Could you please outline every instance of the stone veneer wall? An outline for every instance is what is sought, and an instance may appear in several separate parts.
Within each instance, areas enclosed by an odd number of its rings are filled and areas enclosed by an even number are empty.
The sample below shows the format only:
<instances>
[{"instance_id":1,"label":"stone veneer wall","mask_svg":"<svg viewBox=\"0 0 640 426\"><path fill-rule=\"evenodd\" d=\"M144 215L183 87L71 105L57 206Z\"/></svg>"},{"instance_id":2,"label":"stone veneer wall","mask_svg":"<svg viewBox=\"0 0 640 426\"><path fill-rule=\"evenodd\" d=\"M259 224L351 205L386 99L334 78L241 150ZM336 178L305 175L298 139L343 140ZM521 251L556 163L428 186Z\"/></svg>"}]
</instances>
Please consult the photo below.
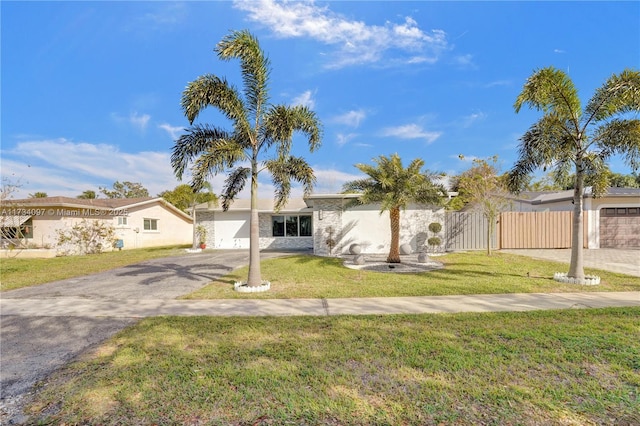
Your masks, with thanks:
<instances>
[{"instance_id":1,"label":"stone veneer wall","mask_svg":"<svg viewBox=\"0 0 640 426\"><path fill-rule=\"evenodd\" d=\"M200 225L204 226L207 231L207 235L206 242L207 246L211 248L215 248L215 228L214 224L215 216L215 212L211 211L196 211L196 225Z\"/></svg>"},{"instance_id":2,"label":"stone veneer wall","mask_svg":"<svg viewBox=\"0 0 640 426\"><path fill-rule=\"evenodd\" d=\"M319 199L314 201L313 224L314 229L313 244L314 254L320 256L339 256L344 249L342 240L342 210L343 212L342 200L328 199L327 200ZM330 250L327 240L331 238L337 244ZM319 218L322 214L322 219Z\"/></svg>"},{"instance_id":3,"label":"stone veneer wall","mask_svg":"<svg viewBox=\"0 0 640 426\"><path fill-rule=\"evenodd\" d=\"M260 249L309 249L313 249L313 237L272 237L272 217L273 213L259 213L259 231Z\"/></svg>"}]
</instances>

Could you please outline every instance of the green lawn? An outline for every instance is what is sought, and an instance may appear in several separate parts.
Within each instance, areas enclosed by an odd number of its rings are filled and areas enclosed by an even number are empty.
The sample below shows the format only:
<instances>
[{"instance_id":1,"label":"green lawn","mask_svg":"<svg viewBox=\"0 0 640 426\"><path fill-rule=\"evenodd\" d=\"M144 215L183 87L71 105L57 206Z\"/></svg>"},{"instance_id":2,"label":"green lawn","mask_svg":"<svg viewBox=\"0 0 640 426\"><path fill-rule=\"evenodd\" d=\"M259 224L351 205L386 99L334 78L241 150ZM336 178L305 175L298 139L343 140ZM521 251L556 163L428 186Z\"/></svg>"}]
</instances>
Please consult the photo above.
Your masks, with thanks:
<instances>
[{"instance_id":1,"label":"green lawn","mask_svg":"<svg viewBox=\"0 0 640 426\"><path fill-rule=\"evenodd\" d=\"M595 273L601 277L601 284L597 286L580 286L558 283L552 279L554 272L567 272L568 265L499 252L489 257L481 251L449 254L433 258L444 263L444 269L421 273L397 274L353 270L344 267L342 259L300 255L263 261L261 268L263 279L271 281L271 290L263 293L238 293L233 290L233 282L246 280L248 268L241 268L196 292L186 296L187 299L249 298L324 298L379 297L469 294L593 291L640 291L640 278L602 271L588 269L586 273Z\"/></svg>"},{"instance_id":2,"label":"green lawn","mask_svg":"<svg viewBox=\"0 0 640 426\"><path fill-rule=\"evenodd\" d=\"M80 256L71 256L41 259L4 258L0 260L0 290L4 291L95 273L140 262L151 259L172 256L184 255L186 246L159 247L107 252L99 254Z\"/></svg>"},{"instance_id":3,"label":"green lawn","mask_svg":"<svg viewBox=\"0 0 640 426\"><path fill-rule=\"evenodd\" d=\"M640 424L640 308L613 308L609 309L470 314L315 317L238 318L203 317L187 318L166 317L147 319L126 330L52 377L28 411L44 424L114 425L119 424L154 425L434 425L441 424L474 425L480 424L543 425Z\"/></svg>"}]
</instances>

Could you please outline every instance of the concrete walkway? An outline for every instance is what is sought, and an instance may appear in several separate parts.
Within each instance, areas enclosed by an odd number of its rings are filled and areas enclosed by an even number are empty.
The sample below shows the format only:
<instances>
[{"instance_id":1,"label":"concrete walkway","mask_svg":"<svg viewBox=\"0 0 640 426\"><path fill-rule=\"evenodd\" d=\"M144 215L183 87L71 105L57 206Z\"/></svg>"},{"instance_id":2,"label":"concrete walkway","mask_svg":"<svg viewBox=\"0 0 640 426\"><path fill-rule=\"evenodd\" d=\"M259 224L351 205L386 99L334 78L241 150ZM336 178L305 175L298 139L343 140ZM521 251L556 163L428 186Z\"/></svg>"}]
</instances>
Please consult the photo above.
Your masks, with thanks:
<instances>
[{"instance_id":1,"label":"concrete walkway","mask_svg":"<svg viewBox=\"0 0 640 426\"><path fill-rule=\"evenodd\" d=\"M640 306L640 292L587 292L583 293L541 293L493 294L455 296L319 299L295 299L171 300L150 299L132 300L95 300L73 297L47 299L0 299L0 309L3 316L45 317L122 318L138 318L158 316L319 316L332 315L397 314L524 311L551 309L588 308Z\"/></svg>"}]
</instances>

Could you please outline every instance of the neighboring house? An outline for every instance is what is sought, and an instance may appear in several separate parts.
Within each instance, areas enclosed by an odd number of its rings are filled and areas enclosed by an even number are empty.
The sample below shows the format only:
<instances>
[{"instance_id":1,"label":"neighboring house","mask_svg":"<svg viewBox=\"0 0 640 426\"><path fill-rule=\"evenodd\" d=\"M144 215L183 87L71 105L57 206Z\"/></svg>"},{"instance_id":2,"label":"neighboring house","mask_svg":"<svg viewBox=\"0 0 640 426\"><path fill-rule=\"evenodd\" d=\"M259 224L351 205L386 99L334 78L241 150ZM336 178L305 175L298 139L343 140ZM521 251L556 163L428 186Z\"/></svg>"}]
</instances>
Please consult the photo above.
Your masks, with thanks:
<instances>
[{"instance_id":1,"label":"neighboring house","mask_svg":"<svg viewBox=\"0 0 640 426\"><path fill-rule=\"evenodd\" d=\"M588 238L588 248L640 248L640 188L609 188L607 193L595 199L591 192L591 188L586 188L583 207L584 213L583 217L586 222ZM513 211L530 212L561 211L573 211L573 190L553 192L523 192L513 203Z\"/></svg>"},{"instance_id":2,"label":"neighboring house","mask_svg":"<svg viewBox=\"0 0 640 426\"><path fill-rule=\"evenodd\" d=\"M121 240L122 248L126 249L181 244L190 244L192 240L192 219L188 215L161 198L80 199L67 197L47 197L26 199L6 200L0 207L0 224L3 229L3 235L10 238L16 234L22 234L30 247L54 247L57 240L57 230L68 228L83 220L99 220L114 227L117 240Z\"/></svg>"},{"instance_id":3,"label":"neighboring house","mask_svg":"<svg viewBox=\"0 0 640 426\"><path fill-rule=\"evenodd\" d=\"M346 208L348 201L356 197L356 194L316 194L303 199L291 198L284 208L276 213L272 199L258 200L260 249L296 249L311 250L315 255L328 256L347 253L351 244L359 244L363 253L388 253L390 246L390 225L388 212L381 213L378 205L369 205L350 208ZM210 208L206 203L196 206L196 221L207 228L207 246L211 248L229 249L249 247L250 200L242 199L233 202L228 211L224 212L220 207ZM428 225L432 222L439 222L444 226L444 208L431 209L423 206L412 206L401 213L401 244L409 244L413 251L422 251L428 236Z\"/></svg>"}]
</instances>

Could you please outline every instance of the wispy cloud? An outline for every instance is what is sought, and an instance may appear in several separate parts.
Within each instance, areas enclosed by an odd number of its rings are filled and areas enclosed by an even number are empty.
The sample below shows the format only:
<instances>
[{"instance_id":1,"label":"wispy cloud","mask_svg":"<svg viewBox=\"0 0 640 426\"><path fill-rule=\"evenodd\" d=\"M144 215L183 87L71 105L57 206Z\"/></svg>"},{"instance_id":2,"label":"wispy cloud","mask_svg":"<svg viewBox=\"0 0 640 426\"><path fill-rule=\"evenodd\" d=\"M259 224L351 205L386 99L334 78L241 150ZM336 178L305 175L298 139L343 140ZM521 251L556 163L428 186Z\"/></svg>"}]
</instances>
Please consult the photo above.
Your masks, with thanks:
<instances>
[{"instance_id":1,"label":"wispy cloud","mask_svg":"<svg viewBox=\"0 0 640 426\"><path fill-rule=\"evenodd\" d=\"M137 129L141 131L145 130L151 118L151 116L147 114L140 114L136 111L131 113L125 117L118 113L112 113L111 115L112 119L118 123L127 123L131 125Z\"/></svg>"},{"instance_id":2,"label":"wispy cloud","mask_svg":"<svg viewBox=\"0 0 640 426\"><path fill-rule=\"evenodd\" d=\"M333 122L356 128L359 127L360 123L366 118L366 112L361 109L357 110L352 110L340 115L334 117L330 120Z\"/></svg>"},{"instance_id":3,"label":"wispy cloud","mask_svg":"<svg viewBox=\"0 0 640 426\"><path fill-rule=\"evenodd\" d=\"M335 169L314 167L314 171L317 181L314 192L319 193L336 193L342 191L342 186L349 181L362 178L362 175L343 172Z\"/></svg>"},{"instance_id":4,"label":"wispy cloud","mask_svg":"<svg viewBox=\"0 0 640 426\"><path fill-rule=\"evenodd\" d=\"M413 18L407 16L402 23L387 22L384 26L376 25L369 25L362 21L353 20L332 11L327 6L321 7L312 2L277 2L273 0L247 1L235 0L234 4L236 8L248 12L249 19L266 26L276 35L283 38L306 37L334 47L333 60L327 67L338 68L354 65L369 64L380 61L384 55L397 55L391 62L436 62L442 52L448 48L446 32L438 29L427 31L421 29Z\"/></svg>"},{"instance_id":5,"label":"wispy cloud","mask_svg":"<svg viewBox=\"0 0 640 426\"><path fill-rule=\"evenodd\" d=\"M566 53L566 51L561 49L557 49L556 47L553 52L557 54L562 54Z\"/></svg>"},{"instance_id":6,"label":"wispy cloud","mask_svg":"<svg viewBox=\"0 0 640 426\"><path fill-rule=\"evenodd\" d=\"M355 133L350 133L346 134L338 133L336 137L336 142L339 146L343 146L355 138L358 135Z\"/></svg>"},{"instance_id":7,"label":"wispy cloud","mask_svg":"<svg viewBox=\"0 0 640 426\"><path fill-rule=\"evenodd\" d=\"M10 151L3 151L3 174L14 176L24 184L22 197L30 192L42 191L52 195L75 196L88 189L96 190L101 186L109 187L117 180L126 180L143 184L149 191L152 196L166 189L171 189L177 185L170 164L169 153L149 151L130 153L120 151L116 146L108 144L98 144L83 142L75 142L64 138L35 140L20 142Z\"/></svg>"},{"instance_id":8,"label":"wispy cloud","mask_svg":"<svg viewBox=\"0 0 640 426\"><path fill-rule=\"evenodd\" d=\"M310 90L307 90L293 99L291 103L295 106L305 106L313 110L315 106L315 101L313 97L314 93Z\"/></svg>"},{"instance_id":9,"label":"wispy cloud","mask_svg":"<svg viewBox=\"0 0 640 426\"><path fill-rule=\"evenodd\" d=\"M474 123L485 120L487 116L485 113L481 112L475 112L463 117L461 121L462 127L467 128L473 125Z\"/></svg>"},{"instance_id":10,"label":"wispy cloud","mask_svg":"<svg viewBox=\"0 0 640 426\"><path fill-rule=\"evenodd\" d=\"M408 124L400 126L384 128L381 133L381 136L386 137L394 137L402 139L423 139L428 144L435 142L442 134L442 132L436 131L428 131L418 124Z\"/></svg>"},{"instance_id":11,"label":"wispy cloud","mask_svg":"<svg viewBox=\"0 0 640 426\"><path fill-rule=\"evenodd\" d=\"M166 131L170 136L172 140L174 140L178 139L180 135L185 129L183 126L172 126L166 123L161 124L157 126Z\"/></svg>"},{"instance_id":12,"label":"wispy cloud","mask_svg":"<svg viewBox=\"0 0 640 426\"><path fill-rule=\"evenodd\" d=\"M484 88L503 87L508 87L513 85L513 82L510 80L495 80L484 85Z\"/></svg>"}]
</instances>

